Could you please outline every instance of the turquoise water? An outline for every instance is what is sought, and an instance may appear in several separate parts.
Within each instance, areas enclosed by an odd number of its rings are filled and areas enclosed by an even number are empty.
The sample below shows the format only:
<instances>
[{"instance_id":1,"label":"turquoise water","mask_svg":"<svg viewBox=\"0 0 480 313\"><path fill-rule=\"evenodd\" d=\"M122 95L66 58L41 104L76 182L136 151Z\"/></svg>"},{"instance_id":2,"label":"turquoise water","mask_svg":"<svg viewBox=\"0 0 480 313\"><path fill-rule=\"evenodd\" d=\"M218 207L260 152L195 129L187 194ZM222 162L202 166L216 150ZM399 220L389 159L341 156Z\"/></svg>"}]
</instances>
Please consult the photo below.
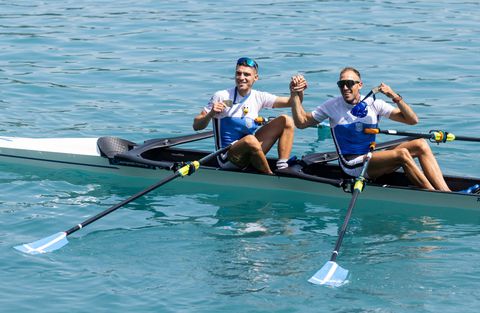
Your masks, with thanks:
<instances>
[{"instance_id":1,"label":"turquoise water","mask_svg":"<svg viewBox=\"0 0 480 313\"><path fill-rule=\"evenodd\" d=\"M242 312L476 312L480 304L480 217L478 212L442 211L431 208L384 207L381 203L363 202L356 208L338 262L353 273L348 285L335 289L313 286L306 280L329 259L347 204L337 200L296 194L236 190L226 187L168 185L70 236L70 244L53 254L29 257L14 250L13 246L63 231L138 191L138 182L124 182L79 172L39 171L0 165L0 311L10 312ZM480 4L475 1L195 1L0 1L0 136L63 137L120 136L134 141L192 133L191 122L215 90L232 86L234 60L241 56L252 56L260 62L260 79L256 88L287 96L290 75L302 72L310 82L304 105L309 110L337 93L335 84L340 68L351 64L361 70L367 87L387 82L411 104L421 119L420 125L406 127L383 120L382 127L425 132L431 129L444 129L460 135L477 136L480 131L479 16ZM480 177L477 143L456 142L432 147L445 173ZM310 129L296 132L294 155L333 149L326 130ZM211 140L188 145L195 148L213 149Z\"/></svg>"}]
</instances>

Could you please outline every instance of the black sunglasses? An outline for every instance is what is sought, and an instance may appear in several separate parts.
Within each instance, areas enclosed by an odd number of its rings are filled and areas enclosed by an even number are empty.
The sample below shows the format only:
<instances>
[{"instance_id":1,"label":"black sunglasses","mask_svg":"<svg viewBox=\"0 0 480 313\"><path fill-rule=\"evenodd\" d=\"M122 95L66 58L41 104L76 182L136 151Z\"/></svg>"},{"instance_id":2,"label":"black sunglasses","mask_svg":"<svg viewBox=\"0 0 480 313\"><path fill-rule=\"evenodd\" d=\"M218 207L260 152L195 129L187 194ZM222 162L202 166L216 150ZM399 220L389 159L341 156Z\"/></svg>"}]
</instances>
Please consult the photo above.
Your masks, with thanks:
<instances>
[{"instance_id":1,"label":"black sunglasses","mask_svg":"<svg viewBox=\"0 0 480 313\"><path fill-rule=\"evenodd\" d=\"M252 67L258 70L258 65L255 60L252 59L247 57L242 57L237 60L237 66L240 65L245 66Z\"/></svg>"},{"instance_id":2,"label":"black sunglasses","mask_svg":"<svg viewBox=\"0 0 480 313\"><path fill-rule=\"evenodd\" d=\"M343 89L346 85L348 89L351 89L355 84L360 83L360 81L348 80L340 80L338 81L337 82L337 86L341 89Z\"/></svg>"}]
</instances>

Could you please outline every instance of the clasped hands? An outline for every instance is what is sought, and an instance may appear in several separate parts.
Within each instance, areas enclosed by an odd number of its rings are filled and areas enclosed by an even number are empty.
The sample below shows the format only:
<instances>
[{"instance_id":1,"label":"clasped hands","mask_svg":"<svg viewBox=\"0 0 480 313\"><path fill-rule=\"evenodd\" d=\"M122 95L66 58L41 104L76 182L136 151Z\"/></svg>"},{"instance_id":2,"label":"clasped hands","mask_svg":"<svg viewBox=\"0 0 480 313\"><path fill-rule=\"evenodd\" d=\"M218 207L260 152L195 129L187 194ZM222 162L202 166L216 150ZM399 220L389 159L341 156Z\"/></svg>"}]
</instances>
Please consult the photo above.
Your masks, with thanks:
<instances>
[{"instance_id":1,"label":"clasped hands","mask_svg":"<svg viewBox=\"0 0 480 313\"><path fill-rule=\"evenodd\" d=\"M299 75L292 76L290 84L290 89L291 93L300 93L304 91L304 90L308 88L308 84L306 80L303 75L297 74Z\"/></svg>"}]
</instances>

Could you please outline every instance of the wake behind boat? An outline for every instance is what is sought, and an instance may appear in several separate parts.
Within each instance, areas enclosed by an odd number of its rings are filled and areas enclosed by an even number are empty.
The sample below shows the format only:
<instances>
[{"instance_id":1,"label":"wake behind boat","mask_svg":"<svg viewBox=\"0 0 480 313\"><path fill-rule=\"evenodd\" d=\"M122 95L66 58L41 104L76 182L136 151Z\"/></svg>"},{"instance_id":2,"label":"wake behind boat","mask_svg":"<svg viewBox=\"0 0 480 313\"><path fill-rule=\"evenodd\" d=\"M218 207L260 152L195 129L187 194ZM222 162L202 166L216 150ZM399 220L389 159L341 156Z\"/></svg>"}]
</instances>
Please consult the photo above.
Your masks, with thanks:
<instances>
[{"instance_id":1,"label":"wake behind boat","mask_svg":"<svg viewBox=\"0 0 480 313\"><path fill-rule=\"evenodd\" d=\"M181 149L174 146L184 143L211 137L213 132L205 132L186 136L148 140L141 144L115 137L83 138L34 138L0 137L0 163L26 164L42 167L84 170L123 176L157 180L163 179L182 166L187 162L200 159L206 156L208 152L189 149ZM286 169L277 171L275 175L260 174L253 170L240 171L220 170L215 158L206 162L198 174L183 178L192 183L227 185L246 188L281 190L285 190L347 199L351 197L353 179L344 175L335 161L338 155L334 152L308 154ZM395 172L369 183L362 195L362 199L435 207L480 210L480 195L455 192L428 191L412 186L402 172ZM459 191L478 183L480 179L450 176L444 177L452 190ZM379 148L391 146L408 139L404 138L378 146ZM269 158L270 166L275 169L276 159Z\"/></svg>"}]
</instances>

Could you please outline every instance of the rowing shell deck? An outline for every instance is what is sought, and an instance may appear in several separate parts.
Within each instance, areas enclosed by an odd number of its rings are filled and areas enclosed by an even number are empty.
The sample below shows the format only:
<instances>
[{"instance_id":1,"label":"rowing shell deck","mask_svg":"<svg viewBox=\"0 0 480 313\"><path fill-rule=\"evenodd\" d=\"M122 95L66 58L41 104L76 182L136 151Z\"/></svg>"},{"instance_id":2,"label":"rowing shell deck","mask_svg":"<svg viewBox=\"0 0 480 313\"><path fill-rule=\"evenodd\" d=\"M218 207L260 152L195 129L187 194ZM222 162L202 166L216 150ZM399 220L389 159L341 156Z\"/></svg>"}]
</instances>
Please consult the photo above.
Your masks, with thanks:
<instances>
[{"instance_id":1,"label":"rowing shell deck","mask_svg":"<svg viewBox=\"0 0 480 313\"><path fill-rule=\"evenodd\" d=\"M207 152L169 147L162 144L166 139L150 140L140 145L121 139L113 137L89 138L52 138L42 139L7 137L0 137L0 163L25 164L42 167L83 170L123 176L143 178L153 182L161 179L172 173L179 163L201 159ZM331 153L308 155L287 169L279 171L274 175L266 175L251 171L234 171L220 170L215 160L201 168L197 174L183 178L192 183L226 185L239 187L308 193L319 196L339 197L347 199L351 197L352 178L344 177L336 162L326 162L333 159ZM480 195L465 194L457 192L447 192L429 191L411 187L402 172L397 172L368 183L362 195L362 199L435 207L467 209L480 211ZM463 190L480 181L479 179L445 176L447 182L453 190ZM276 159L268 159L273 168Z\"/></svg>"}]
</instances>

